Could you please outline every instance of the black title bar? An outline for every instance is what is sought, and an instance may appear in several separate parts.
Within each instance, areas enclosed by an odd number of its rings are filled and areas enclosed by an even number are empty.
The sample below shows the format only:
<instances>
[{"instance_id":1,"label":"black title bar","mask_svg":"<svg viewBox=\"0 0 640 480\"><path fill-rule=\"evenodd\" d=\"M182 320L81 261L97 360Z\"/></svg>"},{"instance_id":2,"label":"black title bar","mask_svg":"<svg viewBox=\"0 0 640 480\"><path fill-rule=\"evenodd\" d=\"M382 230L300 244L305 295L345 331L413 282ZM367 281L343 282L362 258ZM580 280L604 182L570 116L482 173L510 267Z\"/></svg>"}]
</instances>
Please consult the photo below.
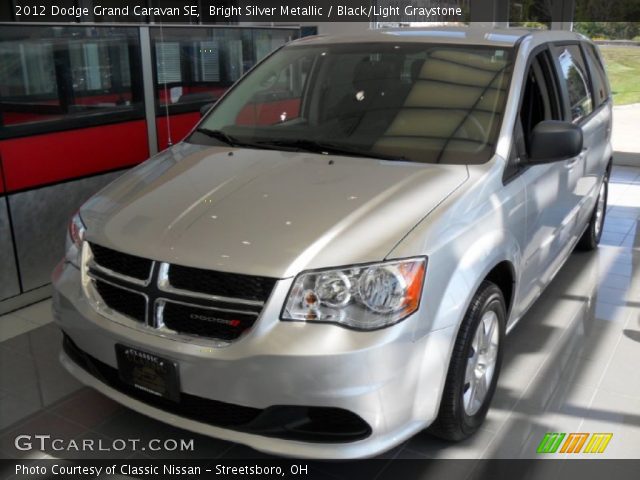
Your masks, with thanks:
<instances>
[{"instance_id":1,"label":"black title bar","mask_svg":"<svg viewBox=\"0 0 640 480\"><path fill-rule=\"evenodd\" d=\"M530 23L569 22L640 22L640 0L536 0L524 1L502 0L364 0L231 0L190 0L169 2L157 0L119 1L115 0L104 4L98 0L75 2L63 0L16 0L14 4L13 20L20 21L99 22L150 22L203 23L215 22L230 23L243 22L266 23L294 22L298 23L339 22L377 22L390 23L431 22L505 22Z\"/></svg>"}]
</instances>

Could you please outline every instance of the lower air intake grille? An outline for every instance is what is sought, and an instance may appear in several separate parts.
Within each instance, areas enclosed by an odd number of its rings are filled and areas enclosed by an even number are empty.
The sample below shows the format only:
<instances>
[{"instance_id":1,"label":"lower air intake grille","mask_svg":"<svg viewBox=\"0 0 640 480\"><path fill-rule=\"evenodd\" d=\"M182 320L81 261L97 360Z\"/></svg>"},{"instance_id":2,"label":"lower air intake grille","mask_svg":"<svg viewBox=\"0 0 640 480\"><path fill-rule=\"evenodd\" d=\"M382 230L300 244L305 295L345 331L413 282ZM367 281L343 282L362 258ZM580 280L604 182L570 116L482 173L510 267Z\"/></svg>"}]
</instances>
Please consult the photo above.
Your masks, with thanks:
<instances>
[{"instance_id":1,"label":"lower air intake grille","mask_svg":"<svg viewBox=\"0 0 640 480\"><path fill-rule=\"evenodd\" d=\"M144 322L146 315L146 302L145 297L141 294L135 293L115 286L97 279L95 282L95 288L106 305L111 309L117 312L140 322Z\"/></svg>"}]
</instances>

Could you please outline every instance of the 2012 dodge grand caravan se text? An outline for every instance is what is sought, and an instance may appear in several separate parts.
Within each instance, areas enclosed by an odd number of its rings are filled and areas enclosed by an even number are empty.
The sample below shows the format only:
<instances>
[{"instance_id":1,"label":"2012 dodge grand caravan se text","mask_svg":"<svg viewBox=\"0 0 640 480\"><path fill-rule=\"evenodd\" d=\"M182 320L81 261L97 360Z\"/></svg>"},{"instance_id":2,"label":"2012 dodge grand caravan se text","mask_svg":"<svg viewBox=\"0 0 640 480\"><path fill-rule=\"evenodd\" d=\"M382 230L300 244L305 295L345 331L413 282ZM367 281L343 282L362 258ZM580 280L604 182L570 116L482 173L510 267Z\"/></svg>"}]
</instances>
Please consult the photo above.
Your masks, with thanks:
<instances>
[{"instance_id":1,"label":"2012 dodge grand caravan se text","mask_svg":"<svg viewBox=\"0 0 640 480\"><path fill-rule=\"evenodd\" d=\"M130 171L86 202L70 222L66 257L54 271L54 312L64 335L63 364L78 379L132 409L192 431L246 444L264 452L314 458L354 458L381 453L426 428L445 439L460 440L476 432L486 415L497 382L506 333L519 321L575 247L596 248L604 222L611 157L611 99L603 64L593 43L571 32L455 29L375 31L358 36L302 39L279 49L242 78L206 115L187 139Z\"/></svg>"}]
</instances>

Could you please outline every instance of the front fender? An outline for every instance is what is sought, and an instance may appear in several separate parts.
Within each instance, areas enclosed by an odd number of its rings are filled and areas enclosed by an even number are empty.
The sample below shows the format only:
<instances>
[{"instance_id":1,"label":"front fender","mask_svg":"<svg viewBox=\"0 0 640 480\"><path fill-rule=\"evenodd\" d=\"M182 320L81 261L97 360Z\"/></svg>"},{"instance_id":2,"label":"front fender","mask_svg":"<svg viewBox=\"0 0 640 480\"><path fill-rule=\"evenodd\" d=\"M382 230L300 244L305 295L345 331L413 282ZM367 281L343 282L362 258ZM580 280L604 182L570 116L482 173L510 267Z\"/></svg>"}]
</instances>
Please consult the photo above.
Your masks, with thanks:
<instances>
[{"instance_id":1,"label":"front fender","mask_svg":"<svg viewBox=\"0 0 640 480\"><path fill-rule=\"evenodd\" d=\"M515 276L514 280L518 284L520 271L522 246L526 243L526 216L525 189L519 176L505 185L502 180L503 160L499 158L492 164L480 166L471 171L470 181L444 201L435 211L430 214L397 245L387 258L399 258L426 254L428 261L419 319L416 323L414 338L418 339L432 331L459 325L473 295L489 272L500 262L507 261L511 263ZM517 287L512 297L517 300Z\"/></svg>"},{"instance_id":2,"label":"front fender","mask_svg":"<svg viewBox=\"0 0 640 480\"><path fill-rule=\"evenodd\" d=\"M405 237L389 256L397 258L421 254L429 257L419 315L415 322L413 337L415 342L434 332L442 332L438 348L425 353L416 389L415 410L417 417L428 414L420 400L427 393L441 397L452 352L459 329L472 298L486 277L497 264L506 261L511 264L515 283L512 293L512 306L517 302L523 244L526 240L526 217L525 194L521 179L516 178L504 185L502 181L502 164L498 161L493 165L487 165L475 172L467 187L456 192ZM422 379L429 378L428 371L435 363L444 366L439 383L427 385Z\"/></svg>"},{"instance_id":3,"label":"front fender","mask_svg":"<svg viewBox=\"0 0 640 480\"><path fill-rule=\"evenodd\" d=\"M475 240L459 259L458 268L446 269L451 260L443 256L434 256L427 269L427 275L431 275L430 281L425 282L429 305L425 305L422 321L417 322L413 341L419 341L427 336L438 339L438 348L424 353L420 369L414 402L414 417L428 419L438 410L445 384L448 368L460 327L470 303L481 284L494 267L504 261L510 262L512 266L519 264L521 254L518 241L505 230L498 230L486 233ZM438 382L434 382L433 367L437 364L441 370ZM432 398L436 404L426 404L424 398ZM450 275L434 274L434 271L444 272L447 269ZM513 292L517 291L518 278L516 276Z\"/></svg>"},{"instance_id":4,"label":"front fender","mask_svg":"<svg viewBox=\"0 0 640 480\"><path fill-rule=\"evenodd\" d=\"M416 328L415 337L419 338L430 331L454 326L457 332L473 296L494 267L505 260L510 263L515 274L514 282L517 286L520 280L518 270L515 266L520 265L521 251L518 240L505 229L478 232L474 230L469 233L469 242L464 242L465 248L452 247L448 252L442 251L430 256L427 272L429 277L425 283L426 296L425 314L434 320L424 322Z\"/></svg>"}]
</instances>

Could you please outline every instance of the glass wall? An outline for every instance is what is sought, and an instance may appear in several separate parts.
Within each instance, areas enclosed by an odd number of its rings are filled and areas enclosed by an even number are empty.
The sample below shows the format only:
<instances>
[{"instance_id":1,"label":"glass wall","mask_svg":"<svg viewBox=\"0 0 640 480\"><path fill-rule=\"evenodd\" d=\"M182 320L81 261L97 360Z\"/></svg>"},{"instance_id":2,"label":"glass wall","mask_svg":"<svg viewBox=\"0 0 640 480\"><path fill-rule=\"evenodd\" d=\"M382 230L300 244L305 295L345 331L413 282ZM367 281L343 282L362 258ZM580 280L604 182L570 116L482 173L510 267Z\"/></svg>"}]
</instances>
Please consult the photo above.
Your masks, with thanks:
<instances>
[{"instance_id":1,"label":"glass wall","mask_svg":"<svg viewBox=\"0 0 640 480\"><path fill-rule=\"evenodd\" d=\"M204 104L213 102L218 98L251 67L274 50L299 36L299 29L223 28L191 28L176 27L170 28L152 27L151 32L152 53L156 68L154 75L157 102L159 106L158 115L165 115L165 106L172 113L195 111Z\"/></svg>"},{"instance_id":2,"label":"glass wall","mask_svg":"<svg viewBox=\"0 0 640 480\"><path fill-rule=\"evenodd\" d=\"M0 30L0 138L9 138L144 118L143 75L150 75L153 79L157 115L197 112L201 106L216 100L253 65L278 47L300 35L297 28L245 28L237 27L179 26L150 27L152 72L142 72L140 28L133 26L57 26L52 25L32 26L5 23Z\"/></svg>"},{"instance_id":3,"label":"glass wall","mask_svg":"<svg viewBox=\"0 0 640 480\"><path fill-rule=\"evenodd\" d=\"M0 35L0 138L26 132L33 133L53 127L64 127L95 122L98 117L103 120L119 118L141 118L143 113L139 40L138 29L134 27L17 26L11 25L2 27Z\"/></svg>"}]
</instances>

